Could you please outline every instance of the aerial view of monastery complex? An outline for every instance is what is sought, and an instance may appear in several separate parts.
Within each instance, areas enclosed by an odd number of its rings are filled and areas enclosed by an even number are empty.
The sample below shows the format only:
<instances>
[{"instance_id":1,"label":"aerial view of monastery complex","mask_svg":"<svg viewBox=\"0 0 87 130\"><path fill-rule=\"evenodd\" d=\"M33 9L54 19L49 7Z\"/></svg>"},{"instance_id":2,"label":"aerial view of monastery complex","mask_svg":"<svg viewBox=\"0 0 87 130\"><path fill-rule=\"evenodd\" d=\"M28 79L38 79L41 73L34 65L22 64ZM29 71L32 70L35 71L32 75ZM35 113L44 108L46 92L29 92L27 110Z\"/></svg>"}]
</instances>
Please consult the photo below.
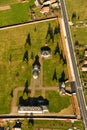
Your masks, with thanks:
<instances>
[{"instance_id":1,"label":"aerial view of monastery complex","mask_svg":"<svg viewBox=\"0 0 87 130\"><path fill-rule=\"evenodd\" d=\"M85 0L28 0L0 0L0 130L87 130L87 10L87 1Z\"/></svg>"}]
</instances>

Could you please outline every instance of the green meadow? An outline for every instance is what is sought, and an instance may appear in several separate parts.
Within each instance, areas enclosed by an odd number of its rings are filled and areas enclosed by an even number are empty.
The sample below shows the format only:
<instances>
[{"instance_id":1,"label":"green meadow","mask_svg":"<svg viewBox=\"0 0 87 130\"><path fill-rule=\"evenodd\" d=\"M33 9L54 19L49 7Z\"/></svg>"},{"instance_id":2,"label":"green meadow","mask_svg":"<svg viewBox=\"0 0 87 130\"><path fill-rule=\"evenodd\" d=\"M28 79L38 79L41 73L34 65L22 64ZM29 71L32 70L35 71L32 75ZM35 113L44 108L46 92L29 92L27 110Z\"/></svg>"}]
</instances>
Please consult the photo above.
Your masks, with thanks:
<instances>
[{"instance_id":1,"label":"green meadow","mask_svg":"<svg viewBox=\"0 0 87 130\"><path fill-rule=\"evenodd\" d=\"M87 10L86 12L87 6L87 1L85 0L72 0L74 1L69 0L65 0L66 5L68 13L69 19L70 21L71 19L73 11L74 12L76 12L77 19L76 19L78 22L78 17L79 15L79 20L82 21L87 21Z\"/></svg>"}]
</instances>

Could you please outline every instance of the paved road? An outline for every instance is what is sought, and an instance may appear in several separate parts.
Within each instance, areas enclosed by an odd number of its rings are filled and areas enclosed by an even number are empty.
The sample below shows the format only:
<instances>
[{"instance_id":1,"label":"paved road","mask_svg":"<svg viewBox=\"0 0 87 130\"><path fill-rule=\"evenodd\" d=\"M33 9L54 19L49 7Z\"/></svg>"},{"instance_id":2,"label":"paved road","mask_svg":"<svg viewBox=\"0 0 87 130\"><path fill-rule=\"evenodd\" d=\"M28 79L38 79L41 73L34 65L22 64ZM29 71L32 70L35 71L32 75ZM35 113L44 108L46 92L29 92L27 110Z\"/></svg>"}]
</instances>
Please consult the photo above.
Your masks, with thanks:
<instances>
[{"instance_id":1,"label":"paved road","mask_svg":"<svg viewBox=\"0 0 87 130\"><path fill-rule=\"evenodd\" d=\"M74 52L72 41L71 37L68 23L68 19L65 5L64 0L60 0L62 12L62 14L64 22L66 33L66 37L68 42L67 42L69 49L71 59L74 75L75 79L75 83L76 87L75 85L77 92L77 97L81 113L81 116L83 120L85 128L85 130L87 130L87 112L85 102L82 88L79 75L77 66L75 57Z\"/></svg>"}]
</instances>

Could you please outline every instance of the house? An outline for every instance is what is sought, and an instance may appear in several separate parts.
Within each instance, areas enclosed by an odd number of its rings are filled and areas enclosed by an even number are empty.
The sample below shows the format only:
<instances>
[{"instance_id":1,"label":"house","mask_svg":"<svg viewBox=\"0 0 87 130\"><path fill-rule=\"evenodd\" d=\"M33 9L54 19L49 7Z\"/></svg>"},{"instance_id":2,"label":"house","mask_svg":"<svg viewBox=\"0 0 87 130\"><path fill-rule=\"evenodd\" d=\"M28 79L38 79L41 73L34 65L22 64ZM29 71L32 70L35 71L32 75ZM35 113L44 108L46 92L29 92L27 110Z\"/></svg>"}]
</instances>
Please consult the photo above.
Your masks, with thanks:
<instances>
[{"instance_id":1,"label":"house","mask_svg":"<svg viewBox=\"0 0 87 130\"><path fill-rule=\"evenodd\" d=\"M42 58L43 57L46 58L44 57L49 57L51 54L51 50L48 46L45 46L41 47L40 53Z\"/></svg>"},{"instance_id":2,"label":"house","mask_svg":"<svg viewBox=\"0 0 87 130\"><path fill-rule=\"evenodd\" d=\"M33 78L36 79L37 79L40 72L40 66L38 64L34 64L36 65L33 65L32 74L33 74Z\"/></svg>"},{"instance_id":3,"label":"house","mask_svg":"<svg viewBox=\"0 0 87 130\"><path fill-rule=\"evenodd\" d=\"M42 14L47 13L51 10L50 9L48 5L44 5L41 9L41 11L40 11Z\"/></svg>"},{"instance_id":4,"label":"house","mask_svg":"<svg viewBox=\"0 0 87 130\"><path fill-rule=\"evenodd\" d=\"M41 4L40 0L35 0L35 4L36 6L40 6Z\"/></svg>"},{"instance_id":5,"label":"house","mask_svg":"<svg viewBox=\"0 0 87 130\"><path fill-rule=\"evenodd\" d=\"M24 100L23 99L23 103L19 104L18 111L18 113L28 113L28 114L32 113L36 114L34 113L39 113L37 114L48 112L48 108L49 102L47 99L45 99L41 96L37 97L29 97L28 99Z\"/></svg>"},{"instance_id":6,"label":"house","mask_svg":"<svg viewBox=\"0 0 87 130\"><path fill-rule=\"evenodd\" d=\"M57 2L55 2L50 5L54 8L59 8L59 6Z\"/></svg>"},{"instance_id":7,"label":"house","mask_svg":"<svg viewBox=\"0 0 87 130\"><path fill-rule=\"evenodd\" d=\"M39 57L37 55L35 61L32 66L32 70L33 78L36 79L38 78L40 71L40 66L41 66L39 62Z\"/></svg>"},{"instance_id":8,"label":"house","mask_svg":"<svg viewBox=\"0 0 87 130\"><path fill-rule=\"evenodd\" d=\"M84 56L87 57L87 49L85 49L85 52Z\"/></svg>"},{"instance_id":9,"label":"house","mask_svg":"<svg viewBox=\"0 0 87 130\"><path fill-rule=\"evenodd\" d=\"M84 64L82 67L82 71L87 71L87 64Z\"/></svg>"},{"instance_id":10,"label":"house","mask_svg":"<svg viewBox=\"0 0 87 130\"><path fill-rule=\"evenodd\" d=\"M84 60L81 70L83 71L87 71L87 60Z\"/></svg>"},{"instance_id":11,"label":"house","mask_svg":"<svg viewBox=\"0 0 87 130\"><path fill-rule=\"evenodd\" d=\"M50 0L46 0L43 2L43 6L46 5L50 5L51 4Z\"/></svg>"},{"instance_id":12,"label":"house","mask_svg":"<svg viewBox=\"0 0 87 130\"><path fill-rule=\"evenodd\" d=\"M66 93L65 90L65 83L64 82L60 82L59 85L59 89L60 93L65 94Z\"/></svg>"},{"instance_id":13,"label":"house","mask_svg":"<svg viewBox=\"0 0 87 130\"><path fill-rule=\"evenodd\" d=\"M50 0L51 4L57 2L56 0Z\"/></svg>"}]
</instances>

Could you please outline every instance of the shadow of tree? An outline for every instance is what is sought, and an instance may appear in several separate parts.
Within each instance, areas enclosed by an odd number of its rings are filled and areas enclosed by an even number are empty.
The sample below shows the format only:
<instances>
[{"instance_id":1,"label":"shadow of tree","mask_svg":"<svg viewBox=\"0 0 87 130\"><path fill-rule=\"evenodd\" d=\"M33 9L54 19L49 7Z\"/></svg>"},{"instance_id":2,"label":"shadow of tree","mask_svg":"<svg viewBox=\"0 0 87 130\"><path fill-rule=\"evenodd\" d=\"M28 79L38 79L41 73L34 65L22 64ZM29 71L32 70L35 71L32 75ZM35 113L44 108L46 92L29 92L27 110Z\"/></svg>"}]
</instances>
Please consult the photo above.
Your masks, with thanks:
<instances>
[{"instance_id":1,"label":"shadow of tree","mask_svg":"<svg viewBox=\"0 0 87 130\"><path fill-rule=\"evenodd\" d=\"M33 105L33 107L42 106L48 106L49 104L49 100L46 99L41 96L37 97L28 97L24 99L23 96L20 96L19 101L19 106L28 106L32 107Z\"/></svg>"},{"instance_id":2,"label":"shadow of tree","mask_svg":"<svg viewBox=\"0 0 87 130\"><path fill-rule=\"evenodd\" d=\"M16 129L17 128L21 129L21 124L22 124L18 119L13 127L14 128Z\"/></svg>"},{"instance_id":3,"label":"shadow of tree","mask_svg":"<svg viewBox=\"0 0 87 130\"><path fill-rule=\"evenodd\" d=\"M46 39L48 39L48 43L51 39L54 44L54 37L53 28L52 28L50 23L49 23L47 33L46 35ZM49 37L49 39L47 38Z\"/></svg>"},{"instance_id":4,"label":"shadow of tree","mask_svg":"<svg viewBox=\"0 0 87 130\"><path fill-rule=\"evenodd\" d=\"M31 57L32 61L34 58L34 54L35 53L31 52Z\"/></svg>"},{"instance_id":5,"label":"shadow of tree","mask_svg":"<svg viewBox=\"0 0 87 130\"><path fill-rule=\"evenodd\" d=\"M19 105L23 105L24 103L24 101L23 96L20 96L19 99Z\"/></svg>"},{"instance_id":6,"label":"shadow of tree","mask_svg":"<svg viewBox=\"0 0 87 130\"><path fill-rule=\"evenodd\" d=\"M27 43L30 47L31 45L31 41L30 32L27 36L27 37L25 45L26 47Z\"/></svg>"},{"instance_id":7,"label":"shadow of tree","mask_svg":"<svg viewBox=\"0 0 87 130\"><path fill-rule=\"evenodd\" d=\"M10 94L11 96L12 98L13 96L13 89L12 89Z\"/></svg>"},{"instance_id":8,"label":"shadow of tree","mask_svg":"<svg viewBox=\"0 0 87 130\"><path fill-rule=\"evenodd\" d=\"M28 52L27 50L24 54L23 59L24 62L25 60L28 64Z\"/></svg>"},{"instance_id":9,"label":"shadow of tree","mask_svg":"<svg viewBox=\"0 0 87 130\"><path fill-rule=\"evenodd\" d=\"M60 54L59 46L58 45L58 41L55 49L54 54L54 55L59 54Z\"/></svg>"},{"instance_id":10,"label":"shadow of tree","mask_svg":"<svg viewBox=\"0 0 87 130\"><path fill-rule=\"evenodd\" d=\"M60 33L60 26L59 25L55 27L54 31L54 35Z\"/></svg>"},{"instance_id":11,"label":"shadow of tree","mask_svg":"<svg viewBox=\"0 0 87 130\"><path fill-rule=\"evenodd\" d=\"M60 55L60 59L64 60L63 61L63 65L66 64L66 59L63 55L61 51Z\"/></svg>"},{"instance_id":12,"label":"shadow of tree","mask_svg":"<svg viewBox=\"0 0 87 130\"><path fill-rule=\"evenodd\" d=\"M38 31L37 30L36 26L35 25L34 32Z\"/></svg>"},{"instance_id":13,"label":"shadow of tree","mask_svg":"<svg viewBox=\"0 0 87 130\"><path fill-rule=\"evenodd\" d=\"M10 64L12 61L12 54L10 54L9 59Z\"/></svg>"},{"instance_id":14,"label":"shadow of tree","mask_svg":"<svg viewBox=\"0 0 87 130\"><path fill-rule=\"evenodd\" d=\"M29 122L27 122L33 126L34 126L34 124L33 113L30 114Z\"/></svg>"},{"instance_id":15,"label":"shadow of tree","mask_svg":"<svg viewBox=\"0 0 87 130\"><path fill-rule=\"evenodd\" d=\"M57 82L57 75L56 70L55 68L52 80L56 80Z\"/></svg>"},{"instance_id":16,"label":"shadow of tree","mask_svg":"<svg viewBox=\"0 0 87 130\"><path fill-rule=\"evenodd\" d=\"M64 82L65 80L65 74L64 70L61 74L61 79L60 77L59 82Z\"/></svg>"},{"instance_id":17,"label":"shadow of tree","mask_svg":"<svg viewBox=\"0 0 87 130\"><path fill-rule=\"evenodd\" d=\"M28 88L29 84L27 79L25 83L25 87L23 93L23 94L26 93L28 97L29 89Z\"/></svg>"},{"instance_id":18,"label":"shadow of tree","mask_svg":"<svg viewBox=\"0 0 87 130\"><path fill-rule=\"evenodd\" d=\"M39 66L41 66L39 60L39 56L37 54L35 57L35 62L34 60L33 66L37 64Z\"/></svg>"}]
</instances>

